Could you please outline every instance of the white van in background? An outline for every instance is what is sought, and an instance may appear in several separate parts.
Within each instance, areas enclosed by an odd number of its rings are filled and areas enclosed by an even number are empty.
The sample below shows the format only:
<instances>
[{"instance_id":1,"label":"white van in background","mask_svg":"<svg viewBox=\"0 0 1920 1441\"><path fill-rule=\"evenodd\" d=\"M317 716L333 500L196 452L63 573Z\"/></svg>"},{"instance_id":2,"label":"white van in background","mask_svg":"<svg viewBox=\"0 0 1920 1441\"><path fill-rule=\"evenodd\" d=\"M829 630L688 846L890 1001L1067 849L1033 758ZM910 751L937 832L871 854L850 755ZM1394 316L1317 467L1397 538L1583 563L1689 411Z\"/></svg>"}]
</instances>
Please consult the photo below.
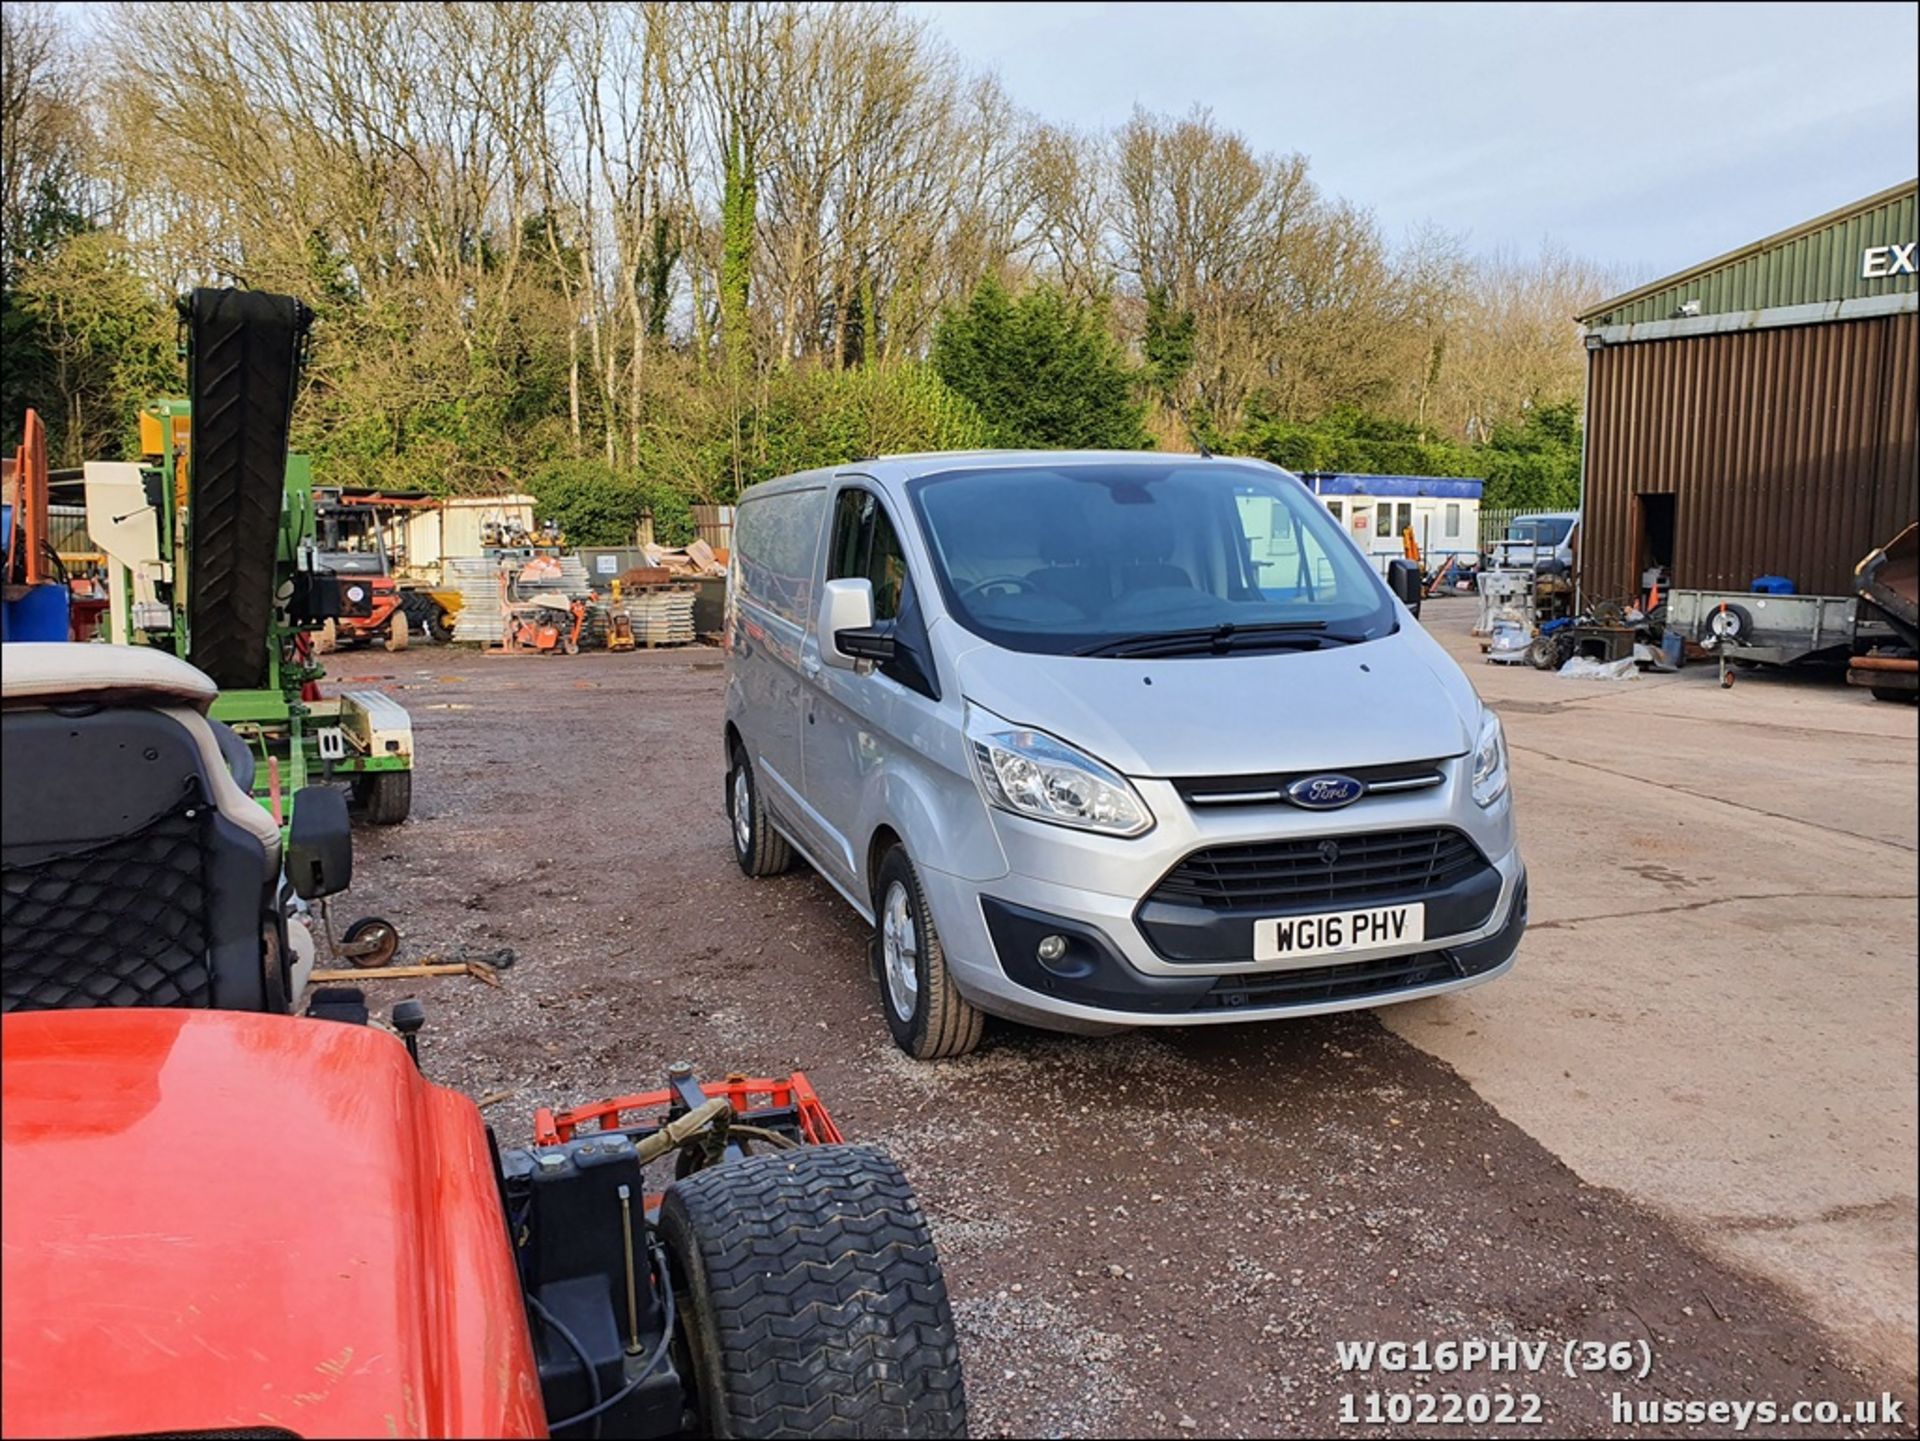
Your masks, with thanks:
<instances>
[{"instance_id":1,"label":"white van in background","mask_svg":"<svg viewBox=\"0 0 1920 1441\"><path fill-rule=\"evenodd\" d=\"M1517 516L1508 522L1505 533L1495 544L1491 562L1494 568L1513 569L1532 569L1537 555L1540 561L1561 561L1569 574L1575 570L1580 524L1579 511L1531 513Z\"/></svg>"}]
</instances>

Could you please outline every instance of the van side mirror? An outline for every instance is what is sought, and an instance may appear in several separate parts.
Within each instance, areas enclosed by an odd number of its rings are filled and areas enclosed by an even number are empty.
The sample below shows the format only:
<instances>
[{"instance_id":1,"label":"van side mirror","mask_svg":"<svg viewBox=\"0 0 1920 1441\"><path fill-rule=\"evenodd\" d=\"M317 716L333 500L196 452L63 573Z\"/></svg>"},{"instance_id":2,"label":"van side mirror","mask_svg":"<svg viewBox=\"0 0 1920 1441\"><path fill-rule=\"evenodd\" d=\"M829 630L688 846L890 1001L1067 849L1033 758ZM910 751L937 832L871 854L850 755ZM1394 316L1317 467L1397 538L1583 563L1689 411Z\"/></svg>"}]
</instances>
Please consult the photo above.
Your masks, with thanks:
<instances>
[{"instance_id":1,"label":"van side mirror","mask_svg":"<svg viewBox=\"0 0 1920 1441\"><path fill-rule=\"evenodd\" d=\"M839 668L866 671L893 658L895 646L891 624L883 628L874 624L872 582L862 578L844 578L825 582L816 627L816 637L823 662Z\"/></svg>"},{"instance_id":2,"label":"van side mirror","mask_svg":"<svg viewBox=\"0 0 1920 1441\"><path fill-rule=\"evenodd\" d=\"M1404 558L1396 558L1388 561L1387 572L1388 585L1393 594L1417 616L1424 590L1424 586L1419 565L1415 562Z\"/></svg>"},{"instance_id":3,"label":"van side mirror","mask_svg":"<svg viewBox=\"0 0 1920 1441\"><path fill-rule=\"evenodd\" d=\"M339 790L326 786L306 786L295 793L286 851L286 863L289 880L296 894L307 901L345 892L352 880L352 836L346 796Z\"/></svg>"}]
</instances>

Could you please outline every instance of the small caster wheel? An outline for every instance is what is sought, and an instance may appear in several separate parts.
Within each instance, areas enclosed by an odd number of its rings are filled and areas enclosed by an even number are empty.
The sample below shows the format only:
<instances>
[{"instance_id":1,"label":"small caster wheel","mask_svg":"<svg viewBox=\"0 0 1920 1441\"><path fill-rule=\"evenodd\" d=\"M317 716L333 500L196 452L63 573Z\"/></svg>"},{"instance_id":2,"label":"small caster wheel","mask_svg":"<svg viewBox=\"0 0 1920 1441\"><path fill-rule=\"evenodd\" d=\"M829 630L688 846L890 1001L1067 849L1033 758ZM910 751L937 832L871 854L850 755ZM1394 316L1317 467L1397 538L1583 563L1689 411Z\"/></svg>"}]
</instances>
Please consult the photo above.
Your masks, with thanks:
<instances>
[{"instance_id":1,"label":"small caster wheel","mask_svg":"<svg viewBox=\"0 0 1920 1441\"><path fill-rule=\"evenodd\" d=\"M379 917L363 917L347 927L343 936L343 948L365 945L367 950L346 950L347 959L356 967L369 969L383 967L391 962L399 949L400 939L397 929L391 922Z\"/></svg>"}]
</instances>

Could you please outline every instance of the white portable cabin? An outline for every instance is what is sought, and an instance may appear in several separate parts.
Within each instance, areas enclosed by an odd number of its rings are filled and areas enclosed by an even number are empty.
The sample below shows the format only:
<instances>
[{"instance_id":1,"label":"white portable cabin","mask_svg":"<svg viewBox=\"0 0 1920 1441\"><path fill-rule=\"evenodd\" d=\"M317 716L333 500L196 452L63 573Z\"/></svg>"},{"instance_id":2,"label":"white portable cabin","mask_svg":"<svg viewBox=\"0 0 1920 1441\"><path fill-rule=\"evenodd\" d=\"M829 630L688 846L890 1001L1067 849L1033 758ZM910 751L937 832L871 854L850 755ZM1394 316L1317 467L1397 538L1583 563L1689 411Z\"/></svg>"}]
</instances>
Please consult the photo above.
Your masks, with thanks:
<instances>
[{"instance_id":1,"label":"white portable cabin","mask_svg":"<svg viewBox=\"0 0 1920 1441\"><path fill-rule=\"evenodd\" d=\"M1421 552L1423 566L1430 574L1438 571L1451 555L1458 566L1476 566L1479 552L1479 513L1484 480L1472 478L1394 476L1309 472L1301 477L1383 575L1390 560L1405 556L1403 532L1411 527Z\"/></svg>"},{"instance_id":2,"label":"white portable cabin","mask_svg":"<svg viewBox=\"0 0 1920 1441\"><path fill-rule=\"evenodd\" d=\"M534 523L535 497L529 494L515 493L486 496L450 497L436 507L408 514L405 519L405 554L408 571L436 573L444 560L482 556L485 552L483 537L486 522L516 520L530 530Z\"/></svg>"}]
</instances>

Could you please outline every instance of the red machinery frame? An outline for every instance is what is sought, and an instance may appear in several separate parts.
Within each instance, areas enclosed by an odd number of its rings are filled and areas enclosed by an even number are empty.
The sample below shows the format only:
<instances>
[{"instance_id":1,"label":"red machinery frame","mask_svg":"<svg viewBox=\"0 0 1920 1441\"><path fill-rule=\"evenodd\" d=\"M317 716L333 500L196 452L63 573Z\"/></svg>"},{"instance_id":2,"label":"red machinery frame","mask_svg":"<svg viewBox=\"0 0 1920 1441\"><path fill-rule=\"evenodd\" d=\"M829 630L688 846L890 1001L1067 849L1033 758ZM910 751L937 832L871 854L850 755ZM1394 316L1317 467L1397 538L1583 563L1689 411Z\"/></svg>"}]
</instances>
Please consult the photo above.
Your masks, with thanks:
<instances>
[{"instance_id":1,"label":"red machinery frame","mask_svg":"<svg viewBox=\"0 0 1920 1441\"><path fill-rule=\"evenodd\" d=\"M816 1145L841 1143L844 1139L803 1072L793 1072L785 1081L731 1074L724 1081L699 1084L698 1090L707 1098L722 1097L728 1100L739 1121L751 1123L768 1111L792 1110L805 1142ZM678 1097L673 1089L663 1089L587 1103L557 1112L543 1106L534 1113L534 1132L536 1145L558 1145L572 1139L579 1132L651 1128L654 1122L638 1114L670 1106Z\"/></svg>"}]
</instances>

